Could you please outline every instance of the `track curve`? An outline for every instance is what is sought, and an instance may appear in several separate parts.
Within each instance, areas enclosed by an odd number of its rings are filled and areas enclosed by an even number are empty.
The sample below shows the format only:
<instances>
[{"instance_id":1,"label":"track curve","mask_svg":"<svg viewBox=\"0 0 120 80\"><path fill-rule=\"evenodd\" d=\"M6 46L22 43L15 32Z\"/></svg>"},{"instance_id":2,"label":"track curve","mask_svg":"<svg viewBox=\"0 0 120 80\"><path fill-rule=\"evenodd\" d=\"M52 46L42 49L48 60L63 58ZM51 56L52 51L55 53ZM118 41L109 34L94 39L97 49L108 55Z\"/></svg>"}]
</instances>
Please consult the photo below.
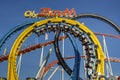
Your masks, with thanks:
<instances>
[{"instance_id":1,"label":"track curve","mask_svg":"<svg viewBox=\"0 0 120 80\"><path fill-rule=\"evenodd\" d=\"M95 36L92 31L91 31L86 27L82 24L79 23L79 22L67 19L61 18L54 18L50 19L44 20L37 22L24 30L19 36L16 40L15 43L14 43L10 53L8 67L8 80L18 80L18 77L16 71L16 60L18 53L19 50L21 45L22 45L22 44L27 38L28 37L34 32L34 27L37 26L35 27L41 26L48 23L48 21L50 21L54 23L58 23L63 21L64 20L69 24L76 25L76 24L80 26L81 26L83 27L79 27L82 28L82 31L83 29L86 33L90 33L91 35L90 34L91 39L95 39L94 40L93 42L98 45L98 48L96 50L98 54L98 59L102 61L100 62L102 63L98 64L98 67L97 72L101 72L102 75L104 75L104 67L103 69L104 63L104 54L103 54L101 46L99 42Z\"/></svg>"},{"instance_id":2,"label":"track curve","mask_svg":"<svg viewBox=\"0 0 120 80\"><path fill-rule=\"evenodd\" d=\"M92 18L97 19L103 21L108 24L111 25L120 35L120 27L116 24L110 20L102 16L95 14L78 14L77 17L74 17L73 20L75 20L83 18Z\"/></svg>"},{"instance_id":3,"label":"track curve","mask_svg":"<svg viewBox=\"0 0 120 80\"><path fill-rule=\"evenodd\" d=\"M13 28L8 32L4 35L0 41L0 50L1 48L5 42L6 42L9 37L18 31L26 28L31 25L37 21L42 20L40 19L35 19L37 20L32 20L28 22L25 22L16 26Z\"/></svg>"},{"instance_id":4,"label":"track curve","mask_svg":"<svg viewBox=\"0 0 120 80\"><path fill-rule=\"evenodd\" d=\"M83 18L92 18L97 19L103 21L108 24L111 25L120 35L120 27L116 24L110 20L102 16L95 14L78 14L78 16L71 19L75 20ZM29 22L26 22L22 24L16 26L7 33L0 41L0 50L2 46L8 38L9 37L15 32L24 28L24 26L33 24L35 22L40 20L42 19L36 19L38 20L33 20Z\"/></svg>"},{"instance_id":5,"label":"track curve","mask_svg":"<svg viewBox=\"0 0 120 80\"><path fill-rule=\"evenodd\" d=\"M25 48L19 51L18 56L21 54L24 54L32 51L38 49L43 47L41 46L46 46L54 43L54 40L53 40L40 44L36 44L31 46L27 48ZM120 36L116 36L109 34L97 33L95 32L96 35L105 36L115 38L120 39ZM4 55L0 56L0 62L4 62L4 61L8 60L9 54L8 55ZM113 58L110 58L110 61L113 62L120 62L120 60L116 58L117 59ZM59 38L59 42L60 41L64 39L68 37L67 36L63 36ZM105 61L109 60L107 59L109 58L105 58Z\"/></svg>"},{"instance_id":6,"label":"track curve","mask_svg":"<svg viewBox=\"0 0 120 80\"><path fill-rule=\"evenodd\" d=\"M94 14L82 14L78 15L76 18L72 18L74 19L87 18L94 18L99 19L109 24L110 25L120 34L120 30L119 26L118 26L114 23L106 18L105 17ZM9 32L8 33L8 34L3 37L0 41L0 49L2 46L9 37L10 36L17 31L19 31L21 29L25 28L33 24L32 23L31 21L29 25L29 23L26 23L22 25L18 25L19 27L20 28L15 27L17 28L13 29ZM24 26L23 27L24 28L20 27L20 26ZM24 27L25 24L27 26L25 27ZM97 35L101 35L103 34L99 34ZM107 36L111 36L111 37L113 36L109 35ZM116 37L119 38L119 37L120 36ZM34 21L33 22L34 24ZM35 22L36 22L36 21L35 20Z\"/></svg>"}]
</instances>

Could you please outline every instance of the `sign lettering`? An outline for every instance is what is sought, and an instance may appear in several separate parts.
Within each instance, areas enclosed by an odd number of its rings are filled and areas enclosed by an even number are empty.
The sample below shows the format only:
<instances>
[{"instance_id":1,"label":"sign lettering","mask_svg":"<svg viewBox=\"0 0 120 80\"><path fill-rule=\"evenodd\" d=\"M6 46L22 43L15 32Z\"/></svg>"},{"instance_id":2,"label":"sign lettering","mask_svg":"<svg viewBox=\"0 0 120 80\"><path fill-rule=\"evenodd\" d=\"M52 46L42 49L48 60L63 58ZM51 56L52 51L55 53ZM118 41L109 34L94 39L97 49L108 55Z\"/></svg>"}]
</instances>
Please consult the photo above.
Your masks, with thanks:
<instances>
[{"instance_id":1,"label":"sign lettering","mask_svg":"<svg viewBox=\"0 0 120 80\"><path fill-rule=\"evenodd\" d=\"M70 11L67 7L64 11L58 10L53 10L50 8L41 8L41 12L37 13L34 11L29 10L24 13L24 16L27 18L31 18L44 17L76 17L77 15L75 10L73 7Z\"/></svg>"}]
</instances>

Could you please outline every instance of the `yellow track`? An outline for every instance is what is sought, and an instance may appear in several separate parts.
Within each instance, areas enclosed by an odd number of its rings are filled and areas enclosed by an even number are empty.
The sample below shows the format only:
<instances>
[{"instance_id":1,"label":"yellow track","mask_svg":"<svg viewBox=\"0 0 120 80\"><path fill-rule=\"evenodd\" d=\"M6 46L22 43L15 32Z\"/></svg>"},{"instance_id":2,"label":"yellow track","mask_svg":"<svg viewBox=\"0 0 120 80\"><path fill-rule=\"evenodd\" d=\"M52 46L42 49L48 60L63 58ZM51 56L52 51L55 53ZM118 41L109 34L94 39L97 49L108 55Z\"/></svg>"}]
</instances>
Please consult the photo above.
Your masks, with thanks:
<instances>
[{"instance_id":1,"label":"yellow track","mask_svg":"<svg viewBox=\"0 0 120 80\"><path fill-rule=\"evenodd\" d=\"M100 44L100 43L97 38L91 30L89 29L84 25L77 21L72 20L63 18L50 18L52 19L48 19L40 21L37 22L25 29L18 37L15 41L11 49L8 62L8 74L7 79L10 80L19 80L18 75L16 69L16 62L17 56L21 46L26 39L32 34L35 26L40 26L44 24L46 24L49 22L47 21L56 22L54 23L62 22L63 20L67 21L65 22L68 23L72 25L77 25L75 24L79 25L80 30L81 29L86 33L90 33L90 38L93 40L94 44L98 45L97 52L98 58L100 61L99 65L98 63L97 72L95 73L101 73L101 75L104 75L104 54L102 50L102 48Z\"/></svg>"}]
</instances>

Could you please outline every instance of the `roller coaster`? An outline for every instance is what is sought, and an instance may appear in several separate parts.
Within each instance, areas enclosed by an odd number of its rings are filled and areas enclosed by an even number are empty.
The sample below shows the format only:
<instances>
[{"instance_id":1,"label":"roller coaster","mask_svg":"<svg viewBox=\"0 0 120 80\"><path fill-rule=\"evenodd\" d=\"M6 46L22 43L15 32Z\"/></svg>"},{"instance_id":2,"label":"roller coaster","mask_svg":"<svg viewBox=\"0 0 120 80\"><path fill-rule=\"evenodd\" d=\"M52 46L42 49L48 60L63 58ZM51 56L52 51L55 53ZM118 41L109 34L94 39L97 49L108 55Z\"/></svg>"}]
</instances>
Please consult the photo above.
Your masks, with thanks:
<instances>
[{"instance_id":1,"label":"roller coaster","mask_svg":"<svg viewBox=\"0 0 120 80\"><path fill-rule=\"evenodd\" d=\"M57 10L52 10L49 8L41 8L42 12L40 13L36 13L33 11L26 11L24 15L28 18L36 18L32 20L16 26L7 33L6 34L0 41L0 65L2 66L0 69L0 73L3 74L7 74L7 77L5 76L0 75L0 80L24 80L23 76L25 75L26 79L27 80L120 80L120 76L118 75L114 75L112 71L111 62L115 62L120 63L120 59L116 58L109 57L109 54L107 48L105 37L109 37L113 38L120 39L119 35L118 36L110 34L105 34L97 32L94 32L78 20L84 18L91 18L96 19L108 24L111 27L115 30L118 35L119 33L120 35L120 27L110 20L102 16L94 14L81 14L77 15L75 9L70 9L72 10L67 9L63 11ZM102 36L103 38L103 47L97 36ZM31 59L29 59L30 55L35 57ZM26 46L27 45L29 41L32 45ZM35 76L30 76L26 74L29 73ZM6 62L8 65L6 70L5 66ZM36 43L32 44L35 40L37 38ZM5 73L1 73L3 68ZM29 60L29 62L23 63L27 60ZM24 66L26 70L22 69ZM30 70L34 71L35 72L30 72Z\"/></svg>"}]
</instances>

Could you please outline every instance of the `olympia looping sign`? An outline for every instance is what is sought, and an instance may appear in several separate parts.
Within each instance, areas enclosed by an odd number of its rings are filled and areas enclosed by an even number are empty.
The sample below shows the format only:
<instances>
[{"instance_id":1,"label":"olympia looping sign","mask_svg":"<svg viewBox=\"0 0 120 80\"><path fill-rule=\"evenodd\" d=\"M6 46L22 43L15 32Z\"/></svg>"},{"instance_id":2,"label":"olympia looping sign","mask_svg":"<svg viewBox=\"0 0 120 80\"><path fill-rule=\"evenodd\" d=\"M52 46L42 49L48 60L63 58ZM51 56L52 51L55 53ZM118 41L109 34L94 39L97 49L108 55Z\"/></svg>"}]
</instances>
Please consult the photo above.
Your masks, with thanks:
<instances>
[{"instance_id":1,"label":"olympia looping sign","mask_svg":"<svg viewBox=\"0 0 120 80\"><path fill-rule=\"evenodd\" d=\"M63 11L59 10L53 10L50 8L41 8L41 12L37 13L34 11L29 10L24 13L24 16L27 18L32 18L45 17L76 17L77 16L76 12L74 8L70 9L70 10L67 8L64 10Z\"/></svg>"}]
</instances>

